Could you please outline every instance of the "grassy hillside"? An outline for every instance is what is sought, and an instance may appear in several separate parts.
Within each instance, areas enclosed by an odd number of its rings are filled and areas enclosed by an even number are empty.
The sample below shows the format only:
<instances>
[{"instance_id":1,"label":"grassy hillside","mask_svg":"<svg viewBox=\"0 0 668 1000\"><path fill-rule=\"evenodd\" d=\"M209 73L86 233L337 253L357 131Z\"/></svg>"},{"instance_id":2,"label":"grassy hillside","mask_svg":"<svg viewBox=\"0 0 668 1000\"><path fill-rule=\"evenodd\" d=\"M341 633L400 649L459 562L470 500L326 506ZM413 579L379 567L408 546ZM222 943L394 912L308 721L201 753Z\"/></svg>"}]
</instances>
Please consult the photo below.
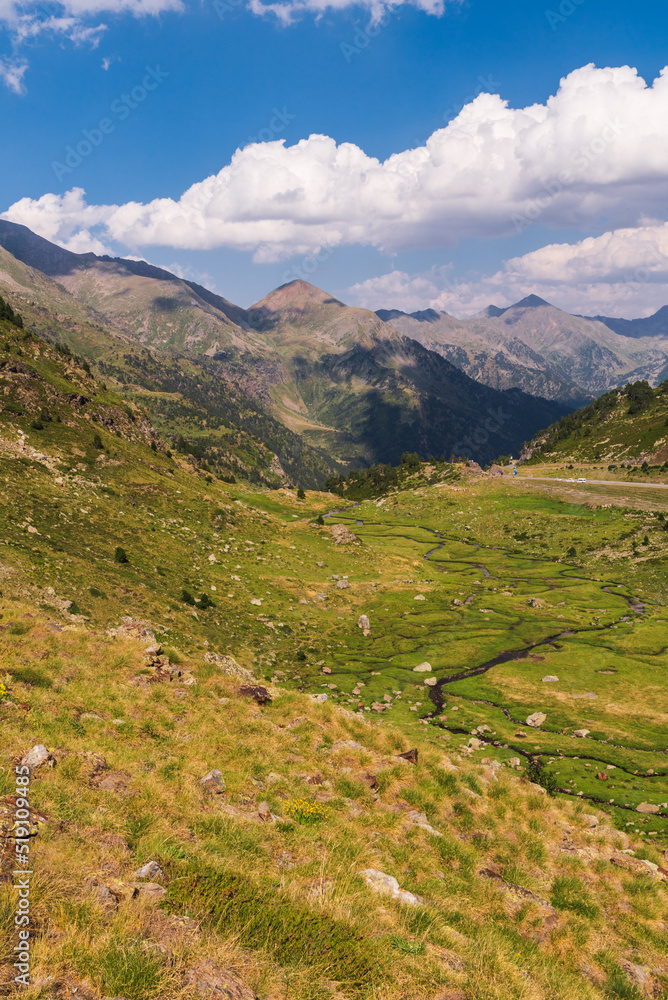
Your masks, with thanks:
<instances>
[{"instance_id":1,"label":"grassy hillside","mask_svg":"<svg viewBox=\"0 0 668 1000\"><path fill-rule=\"evenodd\" d=\"M668 381L653 389L644 381L639 381L608 392L583 409L569 415L536 436L528 447L532 464L543 462L608 462L610 472L617 472L624 468L629 474L653 472L660 475L668 470Z\"/></svg>"},{"instance_id":2,"label":"grassy hillside","mask_svg":"<svg viewBox=\"0 0 668 1000\"><path fill-rule=\"evenodd\" d=\"M490 479L458 466L437 482L420 464L384 497L332 515L338 496L260 490L208 479L177 454L170 458L138 412L94 382L85 369L4 321L0 412L0 673L8 674L0 693L2 823L12 816L15 762L40 745L29 791L36 833L31 848L32 983L24 997L193 998L212 989L238 1000L549 1000L666 997L668 782L665 763L666 579L668 497L644 496L651 510L623 507L568 503L539 484ZM0 881L1 955L14 948L15 890ZM14 969L4 958L0 990L12 997ZM2 835L4 872L12 871L12 838Z\"/></svg>"},{"instance_id":3,"label":"grassy hillside","mask_svg":"<svg viewBox=\"0 0 668 1000\"><path fill-rule=\"evenodd\" d=\"M277 485L292 482L313 488L339 467L266 411L267 401L251 380L237 377L233 361L224 367L205 356L198 357L167 353L156 354L106 324L105 319L83 305L56 282L19 261L0 246L0 290L25 319L26 327L88 360L98 377L147 411L158 430L174 450L185 441L186 451L198 463L222 475Z\"/></svg>"}]
</instances>

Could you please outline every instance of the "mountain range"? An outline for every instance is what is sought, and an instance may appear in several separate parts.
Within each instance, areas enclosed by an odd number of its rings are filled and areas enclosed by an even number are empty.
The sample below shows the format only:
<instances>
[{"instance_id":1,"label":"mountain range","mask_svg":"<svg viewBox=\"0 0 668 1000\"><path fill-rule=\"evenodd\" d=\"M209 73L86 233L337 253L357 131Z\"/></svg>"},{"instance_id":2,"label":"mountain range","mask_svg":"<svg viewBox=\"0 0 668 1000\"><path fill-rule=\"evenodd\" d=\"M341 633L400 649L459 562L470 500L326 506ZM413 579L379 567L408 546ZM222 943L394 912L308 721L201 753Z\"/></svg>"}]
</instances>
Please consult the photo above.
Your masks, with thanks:
<instances>
[{"instance_id":1,"label":"mountain range","mask_svg":"<svg viewBox=\"0 0 668 1000\"><path fill-rule=\"evenodd\" d=\"M666 378L668 361L668 306L649 318L632 320L572 315L531 294L508 308L491 307L468 319L461 319L430 309L409 314L396 310L379 310L377 316L428 348L441 354L472 377L495 388L517 387L534 394L580 406L602 393L629 381L644 379L655 385Z\"/></svg>"},{"instance_id":2,"label":"mountain range","mask_svg":"<svg viewBox=\"0 0 668 1000\"><path fill-rule=\"evenodd\" d=\"M267 483L292 482L312 486L341 469L381 462L397 463L406 450L426 456L462 454L486 464L502 453L517 453L536 433L612 386L638 378L659 382L668 364L668 335L661 332L661 315L646 321L630 321L632 333L615 331L604 318L573 317L533 295L504 310L493 306L465 321L434 310L407 314L394 310L372 311L351 306L301 279L279 287L247 310L191 281L143 261L69 252L19 225L0 220L0 293L23 315L29 327L72 350L98 369L96 373L144 407L161 435L219 473L249 475Z\"/></svg>"}]
</instances>

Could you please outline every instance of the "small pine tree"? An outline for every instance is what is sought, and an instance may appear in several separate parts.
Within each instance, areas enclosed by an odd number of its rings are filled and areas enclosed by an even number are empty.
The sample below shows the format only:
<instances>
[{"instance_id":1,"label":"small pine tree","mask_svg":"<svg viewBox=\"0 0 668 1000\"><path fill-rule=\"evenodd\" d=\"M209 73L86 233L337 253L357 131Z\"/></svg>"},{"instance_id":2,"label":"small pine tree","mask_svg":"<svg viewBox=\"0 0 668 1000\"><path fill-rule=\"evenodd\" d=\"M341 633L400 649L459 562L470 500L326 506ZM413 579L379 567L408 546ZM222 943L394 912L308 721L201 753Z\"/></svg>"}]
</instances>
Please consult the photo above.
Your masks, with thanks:
<instances>
[{"instance_id":1,"label":"small pine tree","mask_svg":"<svg viewBox=\"0 0 668 1000\"><path fill-rule=\"evenodd\" d=\"M319 525L324 526L325 522L322 514L319 514L315 522Z\"/></svg>"},{"instance_id":2,"label":"small pine tree","mask_svg":"<svg viewBox=\"0 0 668 1000\"><path fill-rule=\"evenodd\" d=\"M305 491L300 487L297 492L297 498L300 500L304 500L306 497Z\"/></svg>"},{"instance_id":3,"label":"small pine tree","mask_svg":"<svg viewBox=\"0 0 668 1000\"><path fill-rule=\"evenodd\" d=\"M570 557L575 557L577 554L576 550L574 546L572 546L568 549L567 556Z\"/></svg>"},{"instance_id":4,"label":"small pine tree","mask_svg":"<svg viewBox=\"0 0 668 1000\"><path fill-rule=\"evenodd\" d=\"M647 546L650 544L648 535L646 533L643 540L643 546Z\"/></svg>"},{"instance_id":5,"label":"small pine tree","mask_svg":"<svg viewBox=\"0 0 668 1000\"><path fill-rule=\"evenodd\" d=\"M123 548L118 545L115 550L114 557L114 562L121 564L125 564L129 562L128 556Z\"/></svg>"},{"instance_id":6,"label":"small pine tree","mask_svg":"<svg viewBox=\"0 0 668 1000\"><path fill-rule=\"evenodd\" d=\"M99 450L103 450L103 443L99 434L95 434L93 441L93 447Z\"/></svg>"},{"instance_id":7,"label":"small pine tree","mask_svg":"<svg viewBox=\"0 0 668 1000\"><path fill-rule=\"evenodd\" d=\"M181 601L191 606L195 605L195 601L191 593L185 588L183 588L181 594Z\"/></svg>"}]
</instances>

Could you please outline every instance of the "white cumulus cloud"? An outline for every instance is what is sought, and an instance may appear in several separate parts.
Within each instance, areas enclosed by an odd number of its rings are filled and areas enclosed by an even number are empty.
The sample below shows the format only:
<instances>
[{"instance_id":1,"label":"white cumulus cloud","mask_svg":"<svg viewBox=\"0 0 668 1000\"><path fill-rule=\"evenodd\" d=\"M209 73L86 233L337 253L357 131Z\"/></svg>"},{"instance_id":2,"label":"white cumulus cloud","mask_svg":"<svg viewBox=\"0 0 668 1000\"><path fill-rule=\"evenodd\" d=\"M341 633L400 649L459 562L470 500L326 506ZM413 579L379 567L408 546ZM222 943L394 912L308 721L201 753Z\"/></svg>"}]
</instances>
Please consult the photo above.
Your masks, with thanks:
<instances>
[{"instance_id":1,"label":"white cumulus cloud","mask_svg":"<svg viewBox=\"0 0 668 1000\"><path fill-rule=\"evenodd\" d=\"M421 274L409 274L397 270L356 284L347 290L348 300L369 309L394 308L409 312L430 308L460 316L471 315L491 304L503 307L533 293L568 311L581 314L600 314L632 318L653 313L668 302L668 222L659 225L617 230L571 244L552 244L505 262L504 267L493 274L477 278L458 280L451 278L451 267L438 267Z\"/></svg>"},{"instance_id":2,"label":"white cumulus cloud","mask_svg":"<svg viewBox=\"0 0 668 1000\"><path fill-rule=\"evenodd\" d=\"M326 135L312 135L289 147L279 140L252 144L237 152L220 172L192 185L179 199L159 198L147 203L81 207L80 227L86 227L92 210L103 223L106 236L133 249L153 245L200 249L224 246L254 252L256 260L267 261L349 244L372 245L386 252L417 248L455 246L461 238L512 235L537 222L555 228L598 229L604 217L609 228L636 227L661 216L668 198L668 68L649 86L631 67L599 68L589 64L568 74L548 102L515 109L497 95L482 93L464 107L452 122L432 134L423 146L397 153L382 162L352 143L338 144ZM42 213L49 224L60 209L57 195L30 202L26 199L10 208L6 217L19 221L26 212L37 227ZM61 205L70 225L77 221L65 199Z\"/></svg>"}]
</instances>

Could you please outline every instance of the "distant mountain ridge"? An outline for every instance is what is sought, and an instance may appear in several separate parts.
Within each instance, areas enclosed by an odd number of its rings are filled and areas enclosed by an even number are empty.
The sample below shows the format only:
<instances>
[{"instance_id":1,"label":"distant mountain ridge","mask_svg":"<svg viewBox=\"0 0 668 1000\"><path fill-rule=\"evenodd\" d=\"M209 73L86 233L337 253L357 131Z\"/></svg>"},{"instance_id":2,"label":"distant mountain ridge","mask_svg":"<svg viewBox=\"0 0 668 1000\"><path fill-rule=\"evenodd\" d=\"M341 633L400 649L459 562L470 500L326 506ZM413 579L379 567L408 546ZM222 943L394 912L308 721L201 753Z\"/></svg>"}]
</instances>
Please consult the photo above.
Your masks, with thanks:
<instances>
[{"instance_id":1,"label":"distant mountain ridge","mask_svg":"<svg viewBox=\"0 0 668 1000\"><path fill-rule=\"evenodd\" d=\"M472 377L496 388L517 387L537 395L581 405L597 395L629 380L646 379L654 385L663 380L668 360L668 307L664 307L653 316L643 320L615 320L604 317L585 317L568 314L536 295L530 295L505 309L492 305L474 316L460 320L446 313L428 309L408 314L397 310L378 310L377 315L431 350L437 351Z\"/></svg>"},{"instance_id":2,"label":"distant mountain ridge","mask_svg":"<svg viewBox=\"0 0 668 1000\"><path fill-rule=\"evenodd\" d=\"M170 385L181 386L191 435L197 432L190 407L195 399L203 410L202 420L221 420L211 395L217 384L258 405L314 451L301 453L299 464L307 459L314 474L320 460L358 466L367 463L398 462L404 450L436 455L463 454L486 463L500 453L517 452L528 437L570 410L569 404L537 397L518 390L507 392L479 383L443 356L370 311L353 307L307 282L295 281L277 288L247 310L208 290L145 262L67 252L20 226L5 222L0 227L0 243L16 258L41 272L52 285L54 303L68 293L68 310L77 302L90 321L87 335L73 335L61 326L59 336L76 340L76 350L86 353L92 321L135 348L124 352L122 366L103 361L108 377L130 377L139 385L164 385L164 375L147 377L147 372L176 365L182 373ZM271 422L263 423L252 409L235 404L235 419L250 420L255 433L267 432L275 447L279 438ZM177 427L176 407L157 394L148 400L157 418ZM196 381L198 377L208 386L204 400Z\"/></svg>"}]
</instances>

